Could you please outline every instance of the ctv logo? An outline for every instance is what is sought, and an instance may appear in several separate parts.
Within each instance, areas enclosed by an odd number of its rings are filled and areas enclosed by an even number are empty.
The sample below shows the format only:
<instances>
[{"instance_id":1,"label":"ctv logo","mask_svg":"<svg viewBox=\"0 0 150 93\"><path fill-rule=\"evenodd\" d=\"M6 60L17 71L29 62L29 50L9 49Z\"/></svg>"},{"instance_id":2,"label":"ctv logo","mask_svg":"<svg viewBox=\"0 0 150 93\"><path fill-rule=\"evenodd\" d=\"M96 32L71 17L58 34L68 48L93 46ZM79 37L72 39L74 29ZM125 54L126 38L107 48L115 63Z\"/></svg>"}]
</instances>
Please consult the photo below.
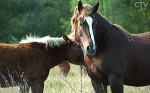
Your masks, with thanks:
<instances>
[{"instance_id":1,"label":"ctv logo","mask_svg":"<svg viewBox=\"0 0 150 93\"><path fill-rule=\"evenodd\" d=\"M148 4L148 2L135 2L135 7L139 9L139 11L146 11Z\"/></svg>"}]
</instances>

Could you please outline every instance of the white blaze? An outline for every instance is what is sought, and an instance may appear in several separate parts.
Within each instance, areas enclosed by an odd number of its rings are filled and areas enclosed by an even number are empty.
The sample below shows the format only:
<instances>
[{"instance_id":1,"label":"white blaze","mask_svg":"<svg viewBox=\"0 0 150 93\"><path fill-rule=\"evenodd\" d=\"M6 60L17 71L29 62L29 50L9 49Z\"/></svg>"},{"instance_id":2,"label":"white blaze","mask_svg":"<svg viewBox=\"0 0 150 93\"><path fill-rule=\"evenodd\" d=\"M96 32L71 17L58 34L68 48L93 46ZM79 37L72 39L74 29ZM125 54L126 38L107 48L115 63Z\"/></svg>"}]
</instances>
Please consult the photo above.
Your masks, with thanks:
<instances>
[{"instance_id":1,"label":"white blaze","mask_svg":"<svg viewBox=\"0 0 150 93\"><path fill-rule=\"evenodd\" d=\"M95 51L96 47L96 44L95 43L93 31L92 27L93 19L89 16L85 18L87 19L86 20L88 24L91 37L93 44L93 48Z\"/></svg>"}]
</instances>

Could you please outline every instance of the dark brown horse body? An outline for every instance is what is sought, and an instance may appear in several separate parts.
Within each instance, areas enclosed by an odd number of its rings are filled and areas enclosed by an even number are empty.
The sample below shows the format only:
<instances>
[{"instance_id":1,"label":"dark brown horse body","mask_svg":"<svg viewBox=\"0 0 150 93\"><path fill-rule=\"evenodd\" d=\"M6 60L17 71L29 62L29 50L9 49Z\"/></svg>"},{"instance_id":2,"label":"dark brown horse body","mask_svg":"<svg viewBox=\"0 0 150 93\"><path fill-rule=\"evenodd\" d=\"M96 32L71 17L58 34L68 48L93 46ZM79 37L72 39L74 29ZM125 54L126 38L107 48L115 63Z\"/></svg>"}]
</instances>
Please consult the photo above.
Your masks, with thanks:
<instances>
[{"instance_id":1,"label":"dark brown horse body","mask_svg":"<svg viewBox=\"0 0 150 93\"><path fill-rule=\"evenodd\" d=\"M67 60L71 62L77 60L83 62L83 56L82 51L78 45L74 42L64 35L64 41L63 38L49 38L47 37L42 39L38 39L36 40L32 38L32 40L26 41L22 41L25 43L17 44L12 44L14 45L6 44L0 44L0 75L0 83L1 87L5 87L18 86L20 87L20 92L23 93L29 92L30 85L31 87L32 93L43 93L44 86L44 82L46 79L48 75L51 68L61 63L62 62L67 61Z\"/></svg>"},{"instance_id":2,"label":"dark brown horse body","mask_svg":"<svg viewBox=\"0 0 150 93\"><path fill-rule=\"evenodd\" d=\"M81 45L84 52L84 58L86 66L88 73L91 78L92 83L96 93L107 93L107 86L110 85L112 93L123 93L123 84L131 86L143 86L150 85L150 32L139 34L133 35L125 31L126 30L117 25L113 25L108 22L101 14L97 13L97 10L99 6L99 3L92 7L88 5L82 5L82 1L79 1L78 6L75 10L74 15L72 18L72 26L75 32L75 40L79 42ZM94 39L92 38L92 34L90 33L93 33L94 37Z\"/></svg>"}]
</instances>

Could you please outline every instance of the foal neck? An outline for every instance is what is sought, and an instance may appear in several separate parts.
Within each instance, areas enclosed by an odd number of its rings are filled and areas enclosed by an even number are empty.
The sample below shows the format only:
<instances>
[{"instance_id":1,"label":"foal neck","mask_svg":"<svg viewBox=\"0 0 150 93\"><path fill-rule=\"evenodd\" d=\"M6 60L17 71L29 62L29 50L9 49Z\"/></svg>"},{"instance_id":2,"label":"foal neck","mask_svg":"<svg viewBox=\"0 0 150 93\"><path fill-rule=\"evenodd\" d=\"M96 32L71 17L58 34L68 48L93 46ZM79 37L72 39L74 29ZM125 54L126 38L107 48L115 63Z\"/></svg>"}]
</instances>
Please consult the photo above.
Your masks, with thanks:
<instances>
[{"instance_id":1,"label":"foal neck","mask_svg":"<svg viewBox=\"0 0 150 93\"><path fill-rule=\"evenodd\" d=\"M54 66L58 65L64 61L66 61L67 57L66 58L67 47L68 49L67 44L63 44L61 45L56 47L52 47L54 48L48 46L46 52L47 58L49 62L51 67L55 67Z\"/></svg>"}]
</instances>

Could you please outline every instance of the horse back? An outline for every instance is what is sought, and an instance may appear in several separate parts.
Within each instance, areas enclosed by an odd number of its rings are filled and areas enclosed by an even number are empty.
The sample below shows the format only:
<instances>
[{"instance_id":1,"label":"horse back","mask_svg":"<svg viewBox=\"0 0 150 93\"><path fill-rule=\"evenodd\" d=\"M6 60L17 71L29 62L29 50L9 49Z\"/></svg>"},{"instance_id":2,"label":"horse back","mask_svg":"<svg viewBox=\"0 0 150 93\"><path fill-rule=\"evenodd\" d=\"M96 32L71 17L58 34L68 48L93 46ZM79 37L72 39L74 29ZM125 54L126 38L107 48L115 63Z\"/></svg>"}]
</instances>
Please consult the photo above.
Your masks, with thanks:
<instances>
[{"instance_id":1,"label":"horse back","mask_svg":"<svg viewBox=\"0 0 150 93\"><path fill-rule=\"evenodd\" d=\"M126 85L139 86L149 85L150 83L150 68L149 70L150 64L150 32L145 32L147 33L137 34L133 37L134 41L130 42L128 51L129 52L125 55L129 58L125 61L127 61L126 65L126 69L124 75L124 82Z\"/></svg>"},{"instance_id":2,"label":"horse back","mask_svg":"<svg viewBox=\"0 0 150 93\"><path fill-rule=\"evenodd\" d=\"M43 80L46 79L47 76L49 72L49 65L46 59L45 59L40 51L36 49L26 46L26 44L11 44L13 45L7 44L0 44L0 73L1 71L0 80L0 84L4 83L4 77L6 78L8 82L12 81L12 77L15 82L20 82L19 80L23 79L22 78L22 77L26 78L31 79L39 77L43 77ZM8 86L3 84L2 87L5 87Z\"/></svg>"}]
</instances>

